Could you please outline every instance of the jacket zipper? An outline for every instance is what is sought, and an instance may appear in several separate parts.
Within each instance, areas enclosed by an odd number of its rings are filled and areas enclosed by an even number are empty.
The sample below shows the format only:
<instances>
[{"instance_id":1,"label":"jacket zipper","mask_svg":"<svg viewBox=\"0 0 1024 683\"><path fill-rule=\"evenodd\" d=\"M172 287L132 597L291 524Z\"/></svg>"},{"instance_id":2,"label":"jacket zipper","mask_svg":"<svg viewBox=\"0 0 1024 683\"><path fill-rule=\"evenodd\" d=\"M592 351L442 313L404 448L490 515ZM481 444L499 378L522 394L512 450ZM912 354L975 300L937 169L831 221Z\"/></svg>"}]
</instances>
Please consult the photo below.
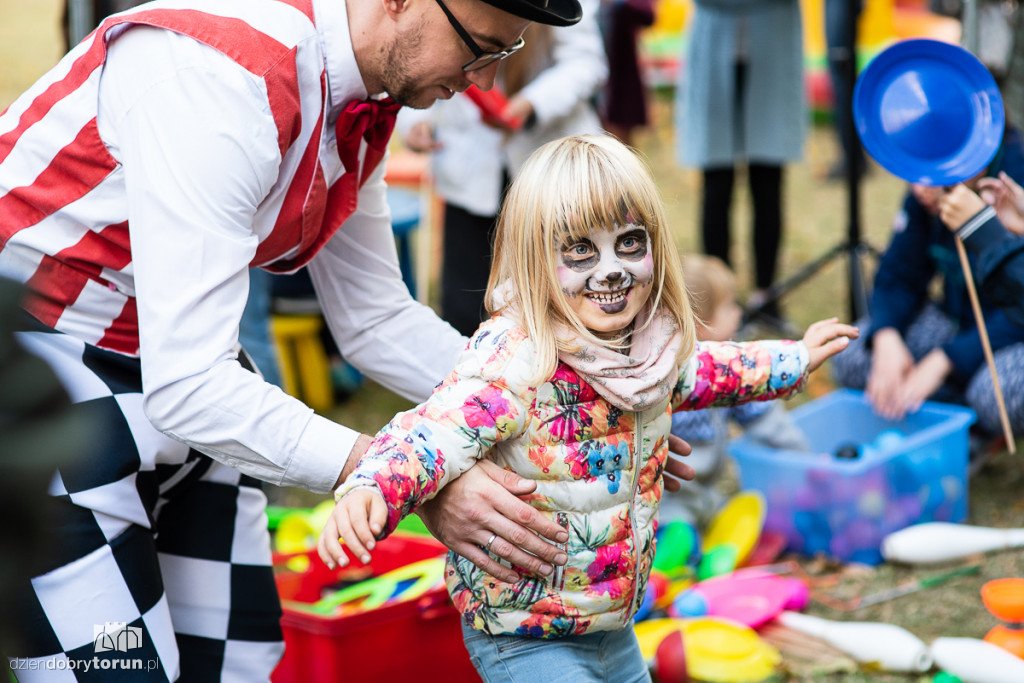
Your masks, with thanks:
<instances>
[{"instance_id":1,"label":"jacket zipper","mask_svg":"<svg viewBox=\"0 0 1024 683\"><path fill-rule=\"evenodd\" d=\"M632 487L632 491L628 506L630 522L630 527L633 544L634 567L639 570L640 551L639 546L639 536L635 516L635 505L639 482L639 474L641 467L640 459L643 427L641 413L635 412L634 419L637 426L634 431L635 439L633 452L634 462L634 467ZM632 589L633 593L630 603L630 607L623 615L623 626L627 625L638 608L639 579L633 581Z\"/></svg>"},{"instance_id":2,"label":"jacket zipper","mask_svg":"<svg viewBox=\"0 0 1024 683\"><path fill-rule=\"evenodd\" d=\"M565 585L565 565L555 565L551 580L552 589L559 591L563 590ZM565 529L568 535L569 529L569 516L567 512L555 512L555 522ZM568 558L568 538L565 542L558 545Z\"/></svg>"}]
</instances>

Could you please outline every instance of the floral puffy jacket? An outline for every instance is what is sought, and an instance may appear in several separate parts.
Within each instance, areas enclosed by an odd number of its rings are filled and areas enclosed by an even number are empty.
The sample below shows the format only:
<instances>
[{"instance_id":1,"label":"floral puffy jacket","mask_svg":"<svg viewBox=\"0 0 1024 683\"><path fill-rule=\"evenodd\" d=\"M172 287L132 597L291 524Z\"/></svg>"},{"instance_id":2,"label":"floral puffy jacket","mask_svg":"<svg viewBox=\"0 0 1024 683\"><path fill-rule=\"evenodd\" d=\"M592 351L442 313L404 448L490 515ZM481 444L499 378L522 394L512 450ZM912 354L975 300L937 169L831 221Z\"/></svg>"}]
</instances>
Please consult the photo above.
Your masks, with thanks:
<instances>
[{"instance_id":1,"label":"floral puffy jacket","mask_svg":"<svg viewBox=\"0 0 1024 683\"><path fill-rule=\"evenodd\" d=\"M643 597L655 549L656 515L662 492L662 477L673 410L693 410L789 396L803 385L809 358L804 344L790 341L699 344L697 353L682 368L673 394L661 406L642 412L623 412L606 401L568 365L560 364L552 378L534 387L527 381L533 370L533 346L523 330L509 320L498 316L483 325L471 339L454 369L425 403L394 418L378 435L338 494L364 485L378 488L388 505L388 518L384 533L390 533L402 518L436 494L439 489L484 457L537 482L537 490L525 500L568 530L567 564L545 579L524 575L517 583L507 583L485 573L466 559L449 552L446 579L448 590L468 626L491 633L552 637L622 628L629 623Z\"/></svg>"}]
</instances>

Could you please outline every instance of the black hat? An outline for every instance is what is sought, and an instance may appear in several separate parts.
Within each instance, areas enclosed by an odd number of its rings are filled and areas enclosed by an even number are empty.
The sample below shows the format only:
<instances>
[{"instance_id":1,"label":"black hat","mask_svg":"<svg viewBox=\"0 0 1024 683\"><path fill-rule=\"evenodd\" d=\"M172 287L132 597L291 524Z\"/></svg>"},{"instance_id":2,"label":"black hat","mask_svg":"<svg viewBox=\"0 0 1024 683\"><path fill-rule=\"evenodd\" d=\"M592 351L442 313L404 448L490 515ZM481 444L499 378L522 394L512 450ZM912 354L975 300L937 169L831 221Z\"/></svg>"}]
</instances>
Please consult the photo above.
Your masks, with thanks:
<instances>
[{"instance_id":1,"label":"black hat","mask_svg":"<svg viewBox=\"0 0 1024 683\"><path fill-rule=\"evenodd\" d=\"M578 23L582 16L582 9L579 0L483 0L484 2L516 16L527 19L534 22L556 26L569 26Z\"/></svg>"}]
</instances>

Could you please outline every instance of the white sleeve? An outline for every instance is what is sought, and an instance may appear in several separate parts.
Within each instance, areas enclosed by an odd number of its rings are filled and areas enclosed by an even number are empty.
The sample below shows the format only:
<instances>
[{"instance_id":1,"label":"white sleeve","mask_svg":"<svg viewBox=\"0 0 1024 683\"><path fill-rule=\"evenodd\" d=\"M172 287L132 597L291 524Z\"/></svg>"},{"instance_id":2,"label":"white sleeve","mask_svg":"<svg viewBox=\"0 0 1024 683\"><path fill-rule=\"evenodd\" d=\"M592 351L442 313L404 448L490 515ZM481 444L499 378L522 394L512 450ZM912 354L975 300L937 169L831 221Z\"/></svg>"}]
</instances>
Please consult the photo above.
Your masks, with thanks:
<instances>
[{"instance_id":1,"label":"white sleeve","mask_svg":"<svg viewBox=\"0 0 1024 683\"><path fill-rule=\"evenodd\" d=\"M100 86L99 130L124 169L138 313L145 412L157 429L245 473L276 484L302 486L321 493L332 489L358 433L315 415L311 409L245 369L237 362L239 321L248 296L248 266L258 245L251 220L276 178L280 161L276 130L264 94L253 77L224 55L187 37L154 28L133 28L112 43Z\"/></svg>"},{"instance_id":2,"label":"white sleeve","mask_svg":"<svg viewBox=\"0 0 1024 683\"><path fill-rule=\"evenodd\" d=\"M309 271L327 321L341 353L346 360L380 384L416 402L424 401L435 387L454 367L457 356L467 341L429 308L415 301L401 279L384 182L385 158L359 192L358 208L309 264Z\"/></svg>"},{"instance_id":3,"label":"white sleeve","mask_svg":"<svg viewBox=\"0 0 1024 683\"><path fill-rule=\"evenodd\" d=\"M552 48L552 65L540 73L525 86L520 93L532 103L539 125L566 116L581 102L595 96L608 77L607 59L597 20L599 0L581 0L583 15L580 21L572 26L554 29L554 44Z\"/></svg>"}]
</instances>

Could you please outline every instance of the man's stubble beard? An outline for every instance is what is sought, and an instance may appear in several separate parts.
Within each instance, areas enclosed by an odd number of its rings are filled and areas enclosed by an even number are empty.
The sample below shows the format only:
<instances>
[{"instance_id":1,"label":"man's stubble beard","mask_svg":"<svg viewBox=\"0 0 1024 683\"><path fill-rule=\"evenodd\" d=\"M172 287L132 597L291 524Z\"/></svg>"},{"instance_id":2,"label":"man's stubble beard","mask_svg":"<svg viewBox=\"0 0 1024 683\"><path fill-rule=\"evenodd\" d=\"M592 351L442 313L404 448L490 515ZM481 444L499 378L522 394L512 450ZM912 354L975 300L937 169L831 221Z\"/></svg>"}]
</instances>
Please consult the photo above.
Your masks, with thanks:
<instances>
[{"instance_id":1,"label":"man's stubble beard","mask_svg":"<svg viewBox=\"0 0 1024 683\"><path fill-rule=\"evenodd\" d=\"M416 79L409 75L409 67L420 59L420 47L423 41L422 29L418 27L412 30L396 36L392 44L384 50L382 80L385 90L393 101L405 107L417 109L424 109L432 105L436 98L427 102L419 101L422 97L421 86Z\"/></svg>"}]
</instances>

